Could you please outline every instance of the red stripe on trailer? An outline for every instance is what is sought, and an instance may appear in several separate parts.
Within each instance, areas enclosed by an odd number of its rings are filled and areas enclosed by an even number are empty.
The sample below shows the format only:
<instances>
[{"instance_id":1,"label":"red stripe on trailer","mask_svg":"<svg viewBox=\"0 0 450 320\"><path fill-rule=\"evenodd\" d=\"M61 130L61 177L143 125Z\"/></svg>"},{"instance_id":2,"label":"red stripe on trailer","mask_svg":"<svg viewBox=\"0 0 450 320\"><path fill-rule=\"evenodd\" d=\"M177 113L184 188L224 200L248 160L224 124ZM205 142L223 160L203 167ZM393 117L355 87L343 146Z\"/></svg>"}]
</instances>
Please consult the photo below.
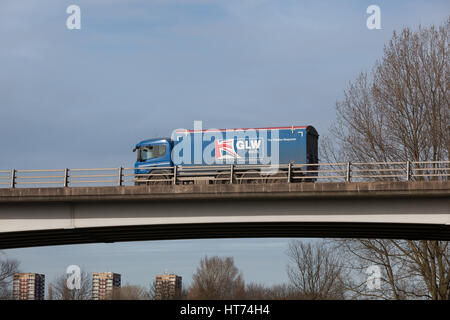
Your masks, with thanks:
<instances>
[{"instance_id":1,"label":"red stripe on trailer","mask_svg":"<svg viewBox=\"0 0 450 320\"><path fill-rule=\"evenodd\" d=\"M212 129L194 130L178 130L175 132L181 132L185 133L185 132L189 133L210 132L218 132L235 131L256 130L270 130L291 129L305 129L308 127L306 126L290 126L286 127L276 127L256 128L243 128L223 129L218 129L210 130Z\"/></svg>"}]
</instances>

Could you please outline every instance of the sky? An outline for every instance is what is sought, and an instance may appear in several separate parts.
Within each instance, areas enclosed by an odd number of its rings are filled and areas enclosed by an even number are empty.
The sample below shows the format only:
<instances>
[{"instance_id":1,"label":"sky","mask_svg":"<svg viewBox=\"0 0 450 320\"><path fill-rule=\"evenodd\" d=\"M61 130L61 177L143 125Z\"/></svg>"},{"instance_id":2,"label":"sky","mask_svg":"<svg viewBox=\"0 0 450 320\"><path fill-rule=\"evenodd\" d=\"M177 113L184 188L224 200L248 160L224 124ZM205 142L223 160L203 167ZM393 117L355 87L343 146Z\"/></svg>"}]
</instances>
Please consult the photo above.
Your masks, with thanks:
<instances>
[{"instance_id":1,"label":"sky","mask_svg":"<svg viewBox=\"0 0 450 320\"><path fill-rule=\"evenodd\" d=\"M135 158L132 148L139 140L169 135L176 128L192 129L194 120L203 120L203 128L218 128L311 125L323 136L335 119L335 102L343 98L343 92L361 71L368 71L383 54L383 46L401 27L443 23L450 11L450 2L443 0L374 1L224 0L1 0L0 5L0 170L19 169L84 168L132 166ZM142 285L141 277L148 273L151 278L167 269L190 281L201 257L205 255L234 256L236 264L244 273L245 280L270 285L287 281L285 250L290 239L218 239L210 240L163 241L28 248L2 251L4 256L20 259L23 271L46 273L49 280L63 273L68 265L77 264L92 272L107 270L122 273L124 282ZM74 4L81 8L81 30L70 30L66 27L67 7ZM381 29L369 30L366 25L368 5L377 4L381 10Z\"/></svg>"}]
</instances>

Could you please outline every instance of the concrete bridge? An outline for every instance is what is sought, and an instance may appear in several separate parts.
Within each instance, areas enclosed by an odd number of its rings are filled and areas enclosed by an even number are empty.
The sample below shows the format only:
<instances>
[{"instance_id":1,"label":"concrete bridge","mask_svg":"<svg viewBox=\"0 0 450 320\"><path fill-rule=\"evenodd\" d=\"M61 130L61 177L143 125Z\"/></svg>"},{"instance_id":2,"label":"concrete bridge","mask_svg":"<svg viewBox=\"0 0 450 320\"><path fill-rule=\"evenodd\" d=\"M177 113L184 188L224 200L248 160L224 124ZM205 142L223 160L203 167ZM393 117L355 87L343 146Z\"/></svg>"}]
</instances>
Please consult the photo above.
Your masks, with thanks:
<instances>
[{"instance_id":1,"label":"concrete bridge","mask_svg":"<svg viewBox=\"0 0 450 320\"><path fill-rule=\"evenodd\" d=\"M410 181L406 182L365 182L250 184L122 186L111 187L47 188L30 188L0 189L0 249L52 245L104 242L177 239L267 237L346 237L450 240L450 181Z\"/></svg>"}]
</instances>

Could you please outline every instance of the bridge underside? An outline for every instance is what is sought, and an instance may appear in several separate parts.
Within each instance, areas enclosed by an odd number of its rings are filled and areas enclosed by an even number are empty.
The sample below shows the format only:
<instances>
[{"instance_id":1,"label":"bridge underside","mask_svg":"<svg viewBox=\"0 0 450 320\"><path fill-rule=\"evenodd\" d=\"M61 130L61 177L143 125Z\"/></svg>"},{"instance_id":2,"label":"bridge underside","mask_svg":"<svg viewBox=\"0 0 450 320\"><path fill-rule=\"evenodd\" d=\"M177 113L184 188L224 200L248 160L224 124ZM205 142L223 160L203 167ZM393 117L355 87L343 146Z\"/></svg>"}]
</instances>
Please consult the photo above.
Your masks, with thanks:
<instances>
[{"instance_id":1,"label":"bridge underside","mask_svg":"<svg viewBox=\"0 0 450 320\"><path fill-rule=\"evenodd\" d=\"M3 233L0 237L0 249L40 246L94 243L105 242L103 243L134 241L157 240L201 239L212 238L328 238L376 238L422 240L450 240L450 225L396 223L392 224L380 223L352 223L278 222L261 222L259 223L210 223L155 225L115 227L105 227L27 231Z\"/></svg>"}]
</instances>

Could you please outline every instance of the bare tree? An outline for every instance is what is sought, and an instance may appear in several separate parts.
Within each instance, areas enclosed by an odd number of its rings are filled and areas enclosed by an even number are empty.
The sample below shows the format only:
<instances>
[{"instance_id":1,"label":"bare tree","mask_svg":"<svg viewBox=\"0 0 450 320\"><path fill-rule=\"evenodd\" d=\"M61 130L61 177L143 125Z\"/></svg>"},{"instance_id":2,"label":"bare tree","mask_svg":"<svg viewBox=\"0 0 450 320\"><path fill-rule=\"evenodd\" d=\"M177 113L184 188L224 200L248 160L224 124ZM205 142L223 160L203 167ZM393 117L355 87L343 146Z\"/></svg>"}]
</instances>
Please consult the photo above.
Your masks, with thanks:
<instances>
[{"instance_id":1,"label":"bare tree","mask_svg":"<svg viewBox=\"0 0 450 320\"><path fill-rule=\"evenodd\" d=\"M148 291L143 287L138 285L133 285L127 284L117 289L116 290L116 294L114 298L117 300L148 300L150 299L150 295Z\"/></svg>"},{"instance_id":2,"label":"bare tree","mask_svg":"<svg viewBox=\"0 0 450 320\"><path fill-rule=\"evenodd\" d=\"M150 285L149 295L149 299L152 300L156 300L157 296L156 285L156 281L153 281Z\"/></svg>"},{"instance_id":3,"label":"bare tree","mask_svg":"<svg viewBox=\"0 0 450 320\"><path fill-rule=\"evenodd\" d=\"M354 271L352 281L346 282L348 290L353 293L353 298L394 299L398 300L409 299L430 299L441 300L450 298L450 266L448 258L450 254L450 249L447 242L441 241L421 241L378 239L366 239L350 240L334 240L339 244L342 254L347 256L345 266ZM380 268L379 281L379 287L370 287L367 282L368 271L370 267Z\"/></svg>"},{"instance_id":4,"label":"bare tree","mask_svg":"<svg viewBox=\"0 0 450 320\"><path fill-rule=\"evenodd\" d=\"M189 296L190 299L213 299L217 300L230 299L239 299L244 297L245 291L245 287L242 274L234 264L234 259L231 257L227 257L223 258L216 256L209 258L206 256L200 260L200 265L193 276L193 282L190 289Z\"/></svg>"},{"instance_id":5,"label":"bare tree","mask_svg":"<svg viewBox=\"0 0 450 320\"><path fill-rule=\"evenodd\" d=\"M81 271L80 288L78 289L69 289L67 283L68 275L64 274L56 278L53 282L49 284L49 294L51 291L51 298L54 300L87 300L91 299L91 292L92 288L91 283L91 278L89 274L85 271Z\"/></svg>"},{"instance_id":6,"label":"bare tree","mask_svg":"<svg viewBox=\"0 0 450 320\"><path fill-rule=\"evenodd\" d=\"M315 300L320 299L344 299L345 289L343 284L345 276L342 263L338 257L333 251L324 241L312 243L306 243L296 240L289 244L287 252L290 262L287 267L287 273L292 285L295 289L299 298Z\"/></svg>"},{"instance_id":7,"label":"bare tree","mask_svg":"<svg viewBox=\"0 0 450 320\"><path fill-rule=\"evenodd\" d=\"M252 300L261 300L268 299L269 295L269 288L261 284L251 283L246 285L245 290L245 299Z\"/></svg>"},{"instance_id":8,"label":"bare tree","mask_svg":"<svg viewBox=\"0 0 450 320\"><path fill-rule=\"evenodd\" d=\"M371 72L363 72L349 87L344 93L344 99L336 103L337 121L330 131L331 135L320 151L327 162L355 161L363 162L396 161L433 161L448 160L450 151L449 56L450 16L441 26L420 27L415 31L405 27L400 33L395 32L388 44L385 45L382 59L377 61ZM371 265L378 265L382 270L382 285L380 289L368 292L363 280L349 287L358 296L392 299L423 298L436 299L450 299L449 249L446 241L358 240L346 240L342 245L357 261L351 268L361 271ZM432 176L436 171L419 171L431 175L419 179L436 179ZM425 170L418 165L416 169ZM435 163L432 168L437 169Z\"/></svg>"},{"instance_id":9,"label":"bare tree","mask_svg":"<svg viewBox=\"0 0 450 320\"><path fill-rule=\"evenodd\" d=\"M269 287L259 284L251 283L246 286L245 295L245 299L250 300L297 300L306 299L306 296L299 292L294 286L286 284L276 285Z\"/></svg>"},{"instance_id":10,"label":"bare tree","mask_svg":"<svg viewBox=\"0 0 450 320\"><path fill-rule=\"evenodd\" d=\"M12 290L11 285L13 278L14 273L19 272L19 261L13 259L0 260L0 299L12 299Z\"/></svg>"},{"instance_id":11,"label":"bare tree","mask_svg":"<svg viewBox=\"0 0 450 320\"><path fill-rule=\"evenodd\" d=\"M366 162L393 161L435 161L448 159L450 149L449 60L449 52L448 45L450 33L450 17L440 27L420 28L416 31L405 27L400 34L394 33L392 38L385 47L382 59L376 63L371 73L362 72L344 93L344 99L336 103L337 119L331 130L333 141L322 150L327 160L346 160Z\"/></svg>"},{"instance_id":12,"label":"bare tree","mask_svg":"<svg viewBox=\"0 0 450 320\"><path fill-rule=\"evenodd\" d=\"M303 294L296 289L293 285L286 284L282 284L280 285L275 285L269 288L268 289L267 295L267 299L276 300L305 300L306 298Z\"/></svg>"}]
</instances>

